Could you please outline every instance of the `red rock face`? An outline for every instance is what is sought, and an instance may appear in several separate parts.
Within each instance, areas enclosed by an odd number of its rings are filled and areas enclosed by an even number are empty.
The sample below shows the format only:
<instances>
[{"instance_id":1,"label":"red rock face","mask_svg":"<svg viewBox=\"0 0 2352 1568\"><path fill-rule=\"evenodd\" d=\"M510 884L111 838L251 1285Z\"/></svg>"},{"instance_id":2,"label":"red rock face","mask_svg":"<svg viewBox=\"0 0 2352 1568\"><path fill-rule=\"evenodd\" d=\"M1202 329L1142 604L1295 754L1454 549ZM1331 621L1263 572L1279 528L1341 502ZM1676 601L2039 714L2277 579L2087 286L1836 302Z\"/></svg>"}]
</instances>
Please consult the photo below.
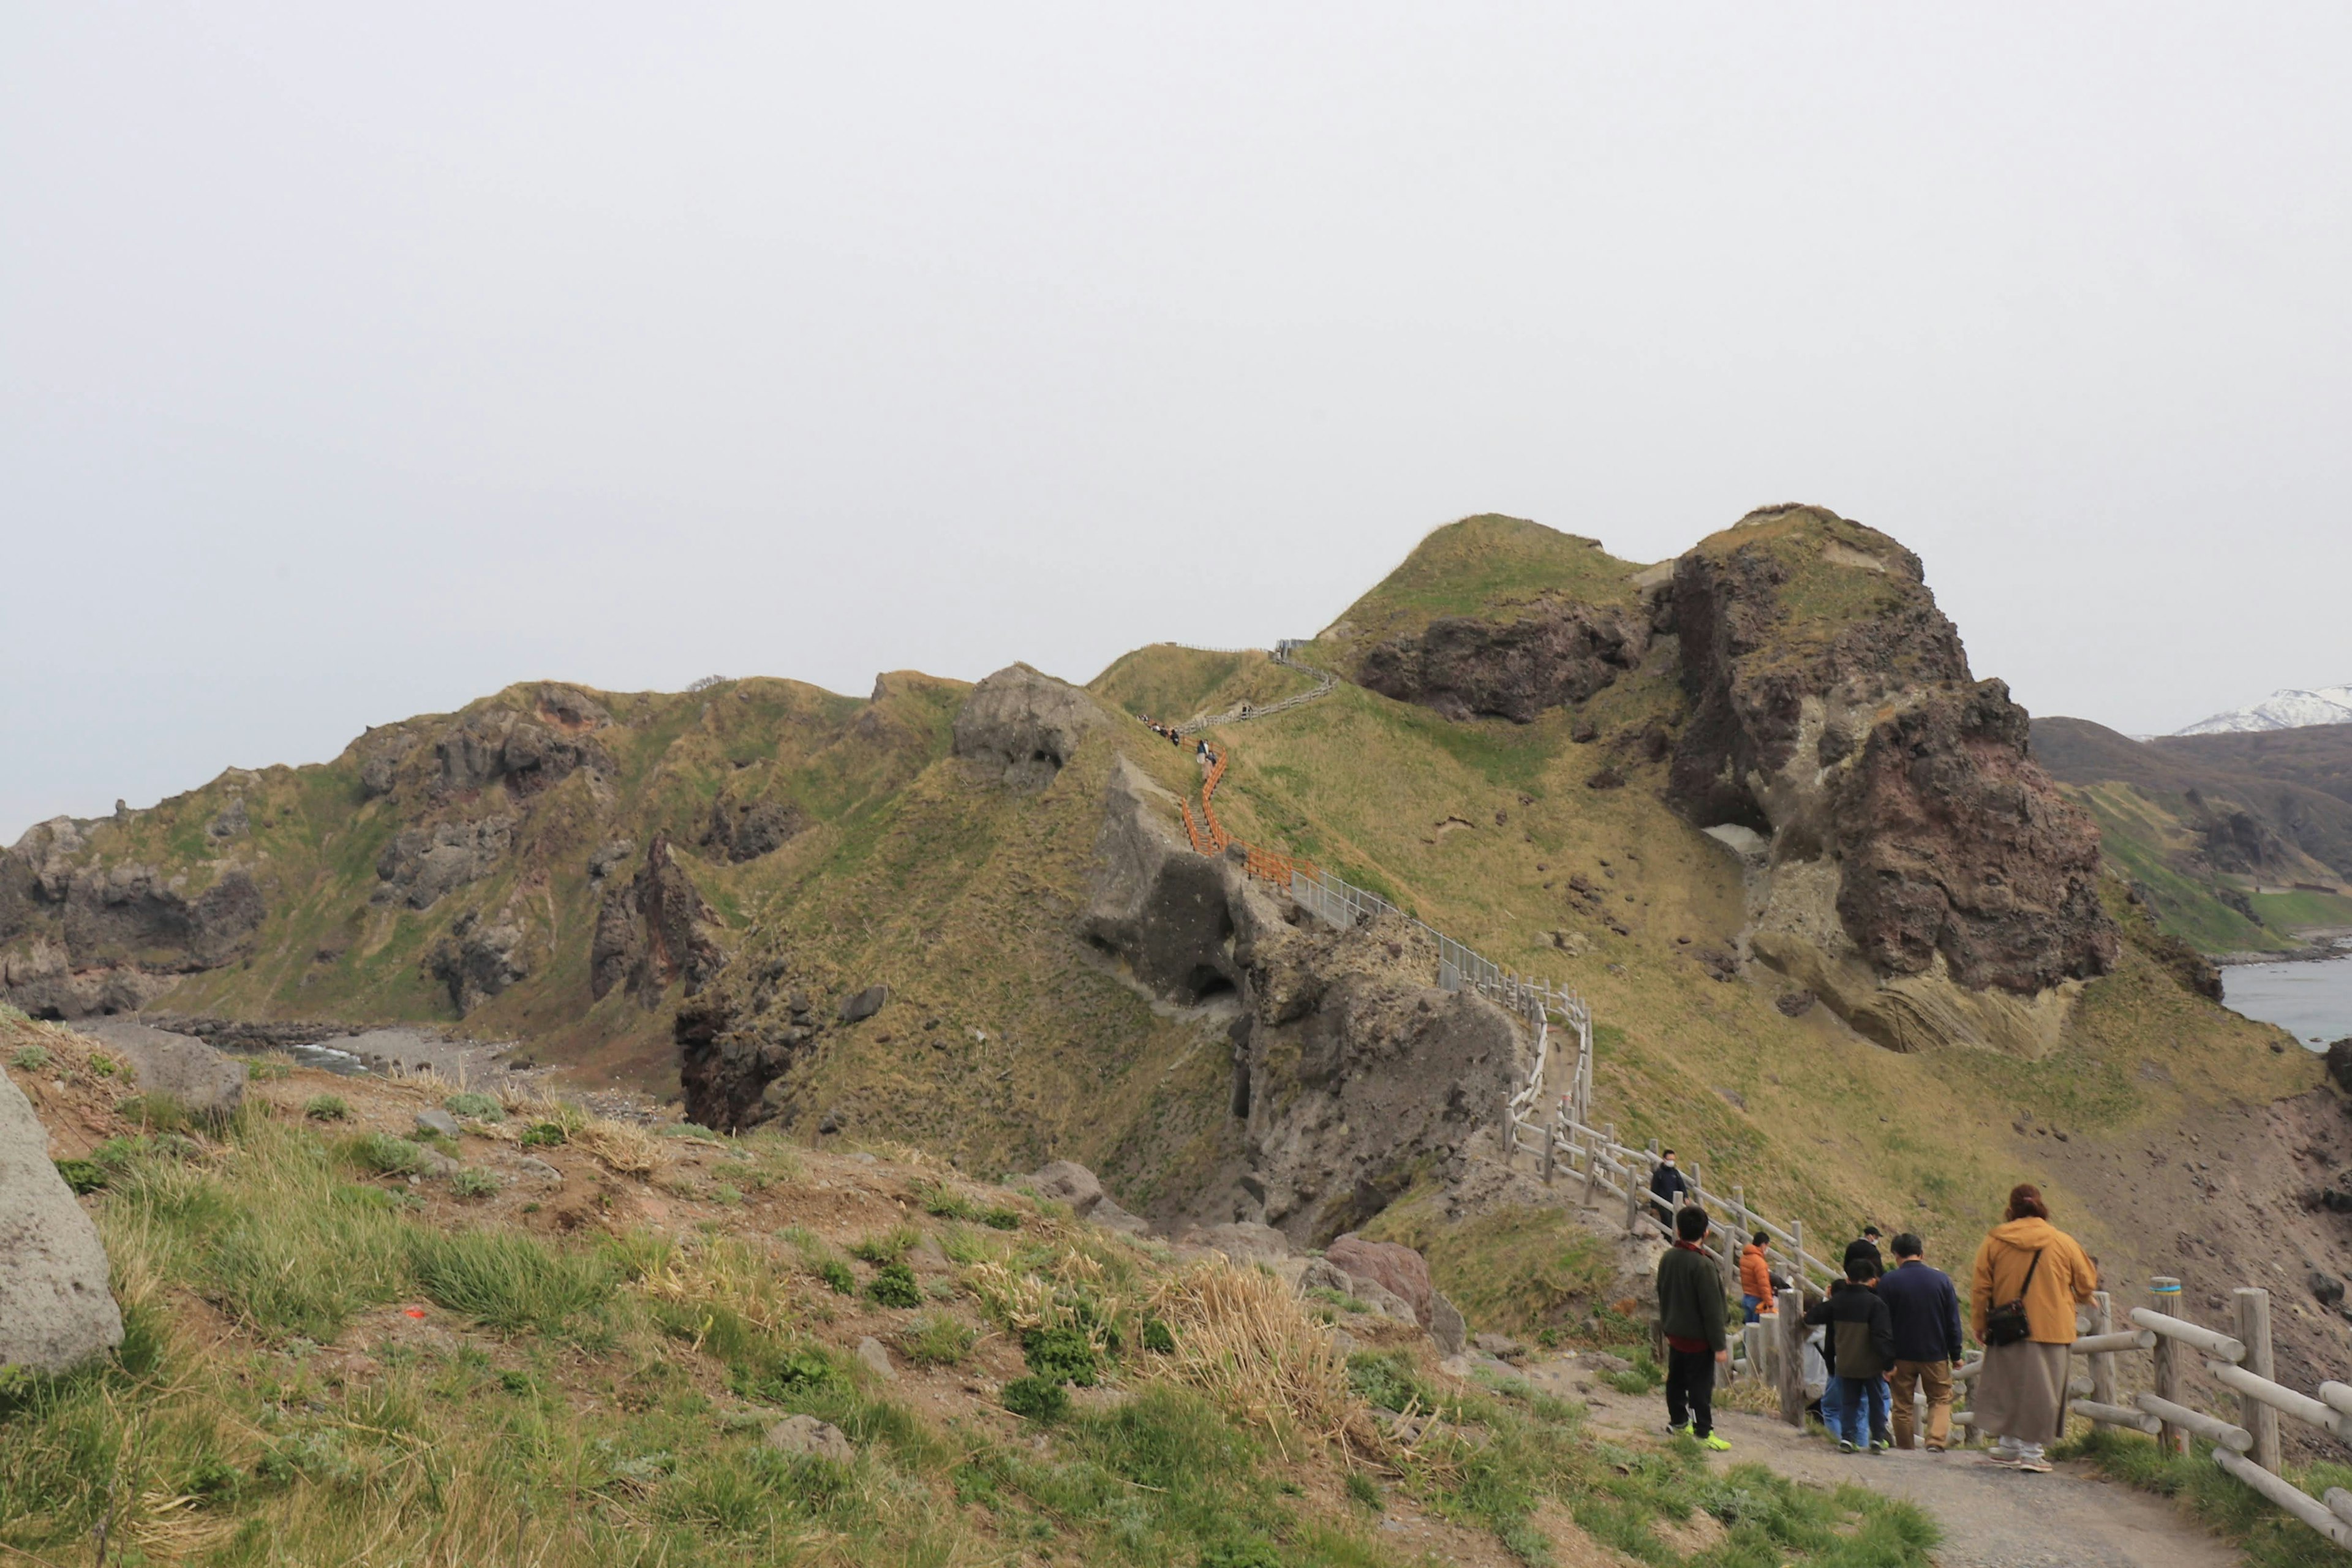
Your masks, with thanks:
<instances>
[{"instance_id":1,"label":"red rock face","mask_svg":"<svg viewBox=\"0 0 2352 1568\"><path fill-rule=\"evenodd\" d=\"M1585 700L1638 663L1648 643L1648 628L1639 618L1584 605L1555 602L1537 605L1519 620L1500 624L1463 617L1439 618L1417 637L1391 638L1368 650L1355 674L1360 685L1398 700L1420 703L1454 719L1492 715L1529 723L1545 709Z\"/></svg>"},{"instance_id":2,"label":"red rock face","mask_svg":"<svg viewBox=\"0 0 2352 1568\"><path fill-rule=\"evenodd\" d=\"M1706 542L1677 563L1673 614L1692 709L1670 768L1669 799L1700 826L1731 822L1776 834L1775 861L1827 855L1840 864L1839 919L1858 949L1883 974L1918 974L1941 952L1958 984L2027 994L2112 969L2120 936L2095 895L2100 841L2095 822L2063 798L2028 753L2028 716L2000 680L1973 681L1957 630L1933 602L1917 558L1885 536L1817 509L1787 509ZM1809 755L1799 755L1810 722L1819 725Z\"/></svg>"},{"instance_id":3,"label":"red rock face","mask_svg":"<svg viewBox=\"0 0 2352 1568\"><path fill-rule=\"evenodd\" d=\"M1995 987L2023 994L2109 972L2117 958L2119 935L2096 897L2099 834L2088 816L2063 799L2026 751L2027 715L1999 679L1937 689L1871 729L1859 760L1834 791L1831 814L1843 863L1838 912L1848 933L1876 967L1888 973L1921 973L1940 951L1955 981L1973 990Z\"/></svg>"}]
</instances>

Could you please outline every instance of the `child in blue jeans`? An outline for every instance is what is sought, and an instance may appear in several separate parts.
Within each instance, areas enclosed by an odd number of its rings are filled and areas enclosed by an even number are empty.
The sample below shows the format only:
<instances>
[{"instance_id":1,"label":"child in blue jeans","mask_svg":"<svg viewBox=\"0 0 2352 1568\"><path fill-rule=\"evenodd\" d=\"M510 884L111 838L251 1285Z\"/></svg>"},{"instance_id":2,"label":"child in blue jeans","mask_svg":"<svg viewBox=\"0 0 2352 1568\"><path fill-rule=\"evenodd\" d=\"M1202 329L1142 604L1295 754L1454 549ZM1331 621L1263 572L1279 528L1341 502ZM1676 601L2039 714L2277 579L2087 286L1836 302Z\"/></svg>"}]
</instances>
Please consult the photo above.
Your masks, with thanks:
<instances>
[{"instance_id":1,"label":"child in blue jeans","mask_svg":"<svg viewBox=\"0 0 2352 1568\"><path fill-rule=\"evenodd\" d=\"M1875 1270L1866 1258L1856 1256L1848 1261L1846 1279L1834 1283L1829 1296L1805 1311L1803 1323L1825 1326L1836 1377L1822 1401L1823 1413L1840 1441L1841 1452L1881 1451L1886 1445L1874 1435L1885 1430L1889 1396L1884 1375L1894 1364L1895 1349L1890 1314L1871 1284Z\"/></svg>"}]
</instances>

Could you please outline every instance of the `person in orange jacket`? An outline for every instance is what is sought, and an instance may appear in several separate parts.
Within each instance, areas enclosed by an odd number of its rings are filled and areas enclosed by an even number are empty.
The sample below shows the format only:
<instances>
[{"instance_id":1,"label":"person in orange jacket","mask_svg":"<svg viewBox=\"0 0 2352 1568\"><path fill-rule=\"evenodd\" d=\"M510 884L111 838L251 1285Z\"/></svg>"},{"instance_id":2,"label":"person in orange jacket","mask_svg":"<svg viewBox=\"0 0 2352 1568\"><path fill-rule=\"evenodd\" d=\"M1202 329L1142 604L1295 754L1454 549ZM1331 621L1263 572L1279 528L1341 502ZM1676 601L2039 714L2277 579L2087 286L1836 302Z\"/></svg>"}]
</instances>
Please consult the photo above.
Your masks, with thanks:
<instances>
[{"instance_id":1,"label":"person in orange jacket","mask_svg":"<svg viewBox=\"0 0 2352 1568\"><path fill-rule=\"evenodd\" d=\"M1777 1313L1777 1305L1772 1287L1768 1251L1769 1237L1767 1232L1759 1229L1742 1252L1739 1260L1740 1288L1742 1292L1743 1323L1758 1322L1761 1315Z\"/></svg>"}]
</instances>

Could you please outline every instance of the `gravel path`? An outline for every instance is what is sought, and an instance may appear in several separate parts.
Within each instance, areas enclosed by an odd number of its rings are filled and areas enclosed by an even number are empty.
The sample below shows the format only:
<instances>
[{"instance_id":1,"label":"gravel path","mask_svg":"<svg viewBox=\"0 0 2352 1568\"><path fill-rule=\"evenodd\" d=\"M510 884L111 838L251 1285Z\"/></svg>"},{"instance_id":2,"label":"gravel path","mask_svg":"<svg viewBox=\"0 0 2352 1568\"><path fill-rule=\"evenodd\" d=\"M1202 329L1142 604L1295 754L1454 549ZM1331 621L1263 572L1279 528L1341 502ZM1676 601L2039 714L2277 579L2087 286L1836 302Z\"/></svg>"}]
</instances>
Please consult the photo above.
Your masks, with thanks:
<instances>
[{"instance_id":1,"label":"gravel path","mask_svg":"<svg viewBox=\"0 0 2352 1568\"><path fill-rule=\"evenodd\" d=\"M1991 1467L1976 1451L1930 1455L1923 1451L1844 1456L1822 1438L1801 1435L1773 1418L1720 1411L1717 1430L1734 1445L1730 1452L1708 1456L1717 1468L1759 1461L1790 1479L1827 1486L1850 1482L1916 1503L1940 1523L1946 1539L1934 1556L1940 1568L2237 1568L2239 1552L2201 1531L2167 1500L2098 1479L2082 1463L2061 1464L2049 1475L2028 1475ZM1620 1396L1568 1359L1531 1363L1526 1372L1538 1385L1587 1404L1595 1428L1621 1436L1663 1439L1663 1395Z\"/></svg>"}]
</instances>

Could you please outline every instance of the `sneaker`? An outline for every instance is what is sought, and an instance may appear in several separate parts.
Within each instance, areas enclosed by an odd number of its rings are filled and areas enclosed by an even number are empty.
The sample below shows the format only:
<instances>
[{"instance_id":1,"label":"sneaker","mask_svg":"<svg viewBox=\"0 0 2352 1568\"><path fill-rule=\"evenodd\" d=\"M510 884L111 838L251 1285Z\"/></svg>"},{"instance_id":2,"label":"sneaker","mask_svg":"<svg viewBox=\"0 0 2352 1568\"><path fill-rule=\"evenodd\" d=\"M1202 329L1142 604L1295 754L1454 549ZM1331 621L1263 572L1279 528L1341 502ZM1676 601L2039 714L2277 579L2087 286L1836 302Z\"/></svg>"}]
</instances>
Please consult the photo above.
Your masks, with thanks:
<instances>
[{"instance_id":1,"label":"sneaker","mask_svg":"<svg viewBox=\"0 0 2352 1568\"><path fill-rule=\"evenodd\" d=\"M1701 1447L1714 1451L1729 1451L1732 1446L1728 1441L1715 1434L1711 1433L1699 1440Z\"/></svg>"},{"instance_id":2,"label":"sneaker","mask_svg":"<svg viewBox=\"0 0 2352 1568\"><path fill-rule=\"evenodd\" d=\"M2019 1468L2020 1459L2016 1453L1996 1449L1989 1452L1984 1456L1981 1462L1989 1466L2011 1468Z\"/></svg>"},{"instance_id":3,"label":"sneaker","mask_svg":"<svg viewBox=\"0 0 2352 1568\"><path fill-rule=\"evenodd\" d=\"M1850 1455L1857 1452L1856 1447L1851 1440L1840 1439L1839 1444L1840 1454Z\"/></svg>"},{"instance_id":4,"label":"sneaker","mask_svg":"<svg viewBox=\"0 0 2352 1568\"><path fill-rule=\"evenodd\" d=\"M1874 1439L1869 1446L1869 1451L1874 1455L1884 1454L1891 1449L1892 1444L1881 1440Z\"/></svg>"},{"instance_id":5,"label":"sneaker","mask_svg":"<svg viewBox=\"0 0 2352 1568\"><path fill-rule=\"evenodd\" d=\"M1670 1436L1688 1436L1692 1430L1691 1424L1687 1422L1677 1424L1669 1422L1666 1430Z\"/></svg>"},{"instance_id":6,"label":"sneaker","mask_svg":"<svg viewBox=\"0 0 2352 1568\"><path fill-rule=\"evenodd\" d=\"M2050 1473L2053 1468L2051 1462L2044 1458L2036 1458L2015 1461L2015 1468L2023 1473Z\"/></svg>"}]
</instances>

